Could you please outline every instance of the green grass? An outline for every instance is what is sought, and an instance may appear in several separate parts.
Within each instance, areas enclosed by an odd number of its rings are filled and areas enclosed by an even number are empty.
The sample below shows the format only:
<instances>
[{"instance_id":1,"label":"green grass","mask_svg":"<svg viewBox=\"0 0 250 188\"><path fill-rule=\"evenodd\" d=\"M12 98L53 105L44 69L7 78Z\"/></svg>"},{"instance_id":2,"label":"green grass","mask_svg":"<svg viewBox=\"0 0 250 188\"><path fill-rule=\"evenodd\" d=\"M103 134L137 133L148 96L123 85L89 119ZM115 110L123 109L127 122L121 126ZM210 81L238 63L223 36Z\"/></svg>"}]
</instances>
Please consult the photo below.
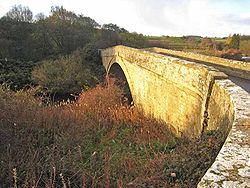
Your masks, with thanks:
<instances>
[{"instance_id":1,"label":"green grass","mask_svg":"<svg viewBox=\"0 0 250 188\"><path fill-rule=\"evenodd\" d=\"M177 50L192 49L197 49L198 47L199 42L200 44L201 39L197 37L181 37L163 36L158 37L154 36L149 36L147 37L148 41L148 46L153 47L159 47L173 49Z\"/></svg>"}]
</instances>

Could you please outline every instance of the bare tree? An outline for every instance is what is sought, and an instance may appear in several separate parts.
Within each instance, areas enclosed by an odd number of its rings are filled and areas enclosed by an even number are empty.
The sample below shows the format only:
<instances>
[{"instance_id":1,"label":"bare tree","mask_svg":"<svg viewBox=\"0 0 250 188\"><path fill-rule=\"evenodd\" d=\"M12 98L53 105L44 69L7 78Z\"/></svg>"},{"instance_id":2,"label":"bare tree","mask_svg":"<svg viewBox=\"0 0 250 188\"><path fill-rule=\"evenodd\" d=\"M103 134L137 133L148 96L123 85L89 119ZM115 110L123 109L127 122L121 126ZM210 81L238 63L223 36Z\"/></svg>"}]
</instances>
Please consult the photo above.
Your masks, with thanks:
<instances>
[{"instance_id":1,"label":"bare tree","mask_svg":"<svg viewBox=\"0 0 250 188\"><path fill-rule=\"evenodd\" d=\"M20 5L14 5L10 11L8 13L7 11L6 18L7 18L18 21L23 22L32 22L33 18L33 14L31 10L27 7Z\"/></svg>"}]
</instances>

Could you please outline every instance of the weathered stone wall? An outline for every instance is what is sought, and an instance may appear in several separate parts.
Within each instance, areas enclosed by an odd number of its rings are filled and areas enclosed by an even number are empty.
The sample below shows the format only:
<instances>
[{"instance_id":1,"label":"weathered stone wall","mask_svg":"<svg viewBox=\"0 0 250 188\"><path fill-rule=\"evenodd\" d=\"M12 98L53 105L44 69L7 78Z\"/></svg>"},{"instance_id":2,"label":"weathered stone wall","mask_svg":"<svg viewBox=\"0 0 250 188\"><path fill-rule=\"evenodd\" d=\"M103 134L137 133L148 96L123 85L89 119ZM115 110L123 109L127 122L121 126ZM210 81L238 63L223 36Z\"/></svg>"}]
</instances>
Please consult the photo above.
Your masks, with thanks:
<instances>
[{"instance_id":1,"label":"weathered stone wall","mask_svg":"<svg viewBox=\"0 0 250 188\"><path fill-rule=\"evenodd\" d=\"M208 111L208 123L206 129L207 130L215 130L222 129L226 132L230 129L232 124L233 124L235 111L234 108L234 104L229 93L223 88L219 85L217 81L216 80L212 87L211 95L209 99L207 113Z\"/></svg>"},{"instance_id":2,"label":"weathered stone wall","mask_svg":"<svg viewBox=\"0 0 250 188\"><path fill-rule=\"evenodd\" d=\"M205 63L205 64L210 65L230 75L250 80L250 63L241 61L231 60L226 59L217 57L203 55L190 52L188 52L178 51L153 47L155 48L148 48L147 50L158 53L160 53L173 56L178 57L183 59L184 58L188 60Z\"/></svg>"},{"instance_id":3,"label":"weathered stone wall","mask_svg":"<svg viewBox=\"0 0 250 188\"><path fill-rule=\"evenodd\" d=\"M198 185L199 188L209 188L221 187L226 188L230 187L234 188L243 188L250 187L250 118L250 94L245 91L230 80L227 79L223 80L219 80L215 81L213 93L213 101L210 106L215 105L210 111L214 110L214 114L210 117L211 119L211 123L209 128L213 129L223 125L223 122L227 122L231 124L232 118L232 113L234 113L232 125L232 128L225 142L214 163L208 170L201 180ZM228 115L228 117L224 116Z\"/></svg>"},{"instance_id":4,"label":"weathered stone wall","mask_svg":"<svg viewBox=\"0 0 250 188\"><path fill-rule=\"evenodd\" d=\"M204 122L204 115L207 109L207 99L211 88L211 84L215 77L223 77L221 73L199 64L177 59L172 57L168 57L158 54L126 47L122 46L116 46L102 51L103 64L108 72L113 63L117 63L121 66L128 81L134 102L135 105L143 110L147 114L164 121L171 127L178 136L184 135L190 137L198 137L203 130Z\"/></svg>"}]
</instances>

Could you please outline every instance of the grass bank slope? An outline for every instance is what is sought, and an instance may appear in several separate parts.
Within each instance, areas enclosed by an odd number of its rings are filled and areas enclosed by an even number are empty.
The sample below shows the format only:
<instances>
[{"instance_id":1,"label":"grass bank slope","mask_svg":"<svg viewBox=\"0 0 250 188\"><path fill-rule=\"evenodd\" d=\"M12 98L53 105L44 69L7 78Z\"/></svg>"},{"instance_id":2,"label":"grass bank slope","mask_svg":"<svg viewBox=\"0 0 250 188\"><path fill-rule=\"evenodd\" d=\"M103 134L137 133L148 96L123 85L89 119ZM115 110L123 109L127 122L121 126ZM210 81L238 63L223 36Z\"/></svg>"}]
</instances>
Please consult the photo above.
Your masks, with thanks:
<instances>
[{"instance_id":1,"label":"grass bank slope","mask_svg":"<svg viewBox=\"0 0 250 188\"><path fill-rule=\"evenodd\" d=\"M102 187L195 187L198 182L215 158L223 142L223 138L218 132L205 135L200 140L190 141L175 138L166 127L164 123L160 123L153 119L147 118L134 107L126 106L121 99L122 93L119 88L112 84L108 86L99 86L81 94L77 102L73 103L64 103L52 106L44 106L40 100L33 97L32 92L13 92L1 86L0 90L0 187Z\"/></svg>"}]
</instances>

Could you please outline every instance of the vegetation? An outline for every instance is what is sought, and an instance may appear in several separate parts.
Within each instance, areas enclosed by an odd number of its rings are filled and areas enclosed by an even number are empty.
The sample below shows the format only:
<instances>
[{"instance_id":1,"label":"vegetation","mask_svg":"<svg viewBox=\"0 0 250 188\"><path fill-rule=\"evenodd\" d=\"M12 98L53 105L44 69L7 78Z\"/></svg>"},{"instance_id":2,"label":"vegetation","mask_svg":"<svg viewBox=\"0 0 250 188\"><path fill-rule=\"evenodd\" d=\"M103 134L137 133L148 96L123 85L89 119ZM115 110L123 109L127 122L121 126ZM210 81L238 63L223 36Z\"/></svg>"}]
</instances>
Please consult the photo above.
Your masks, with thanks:
<instances>
[{"instance_id":1,"label":"vegetation","mask_svg":"<svg viewBox=\"0 0 250 188\"><path fill-rule=\"evenodd\" d=\"M39 66L35 67L32 73L33 78L38 84L40 86L47 92L52 93L68 94L75 93L79 93L82 89L85 90L101 82L104 76L104 71L102 66L100 60L96 61L92 59L88 60L89 57L85 56L91 54L90 50L86 49L74 51L73 55L62 57L58 59L54 60L46 60L42 62Z\"/></svg>"},{"instance_id":2,"label":"vegetation","mask_svg":"<svg viewBox=\"0 0 250 188\"><path fill-rule=\"evenodd\" d=\"M227 39L226 44L229 48L238 49L239 49L240 45L240 35L238 34L234 34L233 36L229 36Z\"/></svg>"},{"instance_id":3,"label":"vegetation","mask_svg":"<svg viewBox=\"0 0 250 188\"><path fill-rule=\"evenodd\" d=\"M243 54L250 56L250 37L246 39L242 38L241 42L240 43L240 52L241 50Z\"/></svg>"},{"instance_id":4,"label":"vegetation","mask_svg":"<svg viewBox=\"0 0 250 188\"><path fill-rule=\"evenodd\" d=\"M80 85L83 84L85 88L92 87L102 79L99 73L101 69L98 49L112 46L120 44L138 48L149 47L153 46L194 52L218 56L231 59L241 59L242 53L245 55L250 55L249 44L250 37L246 36L241 36L235 34L227 38L212 38L196 36L173 37L165 36L160 37L150 36L146 37L141 34L131 33L125 29L111 23L101 25L91 18L81 14L79 15L62 7L56 6L51 8L50 15L46 17L42 12L34 16L32 12L28 7L14 5L8 13L0 19L0 84L4 83L8 83L12 89L20 89L30 85L34 85L39 84L43 91L52 92L63 95L67 93L80 92ZM76 78L69 76L70 72L74 73L73 67L80 70L84 69L80 75ZM70 54L77 50L82 53L75 64L75 58ZM67 70L59 80L59 70ZM67 75L69 80L61 82L60 79L64 79ZM72 69L66 66L68 61L72 65ZM53 80L54 85L49 84L47 80ZM37 64L38 66L33 72L33 76L30 75L32 71ZM62 84L55 86L57 80ZM50 78L54 74L58 76L54 78ZM66 85L72 84L72 88ZM53 70L45 71L48 68Z\"/></svg>"},{"instance_id":5,"label":"vegetation","mask_svg":"<svg viewBox=\"0 0 250 188\"><path fill-rule=\"evenodd\" d=\"M31 77L31 73L32 69L36 66L36 63L29 61L26 62L26 61L23 62L18 60L8 59L0 59L0 83L4 83L9 85L11 89L15 90L19 90L29 85L33 85L33 81Z\"/></svg>"},{"instance_id":6,"label":"vegetation","mask_svg":"<svg viewBox=\"0 0 250 188\"><path fill-rule=\"evenodd\" d=\"M61 94L80 91L80 85L84 84L85 88L94 86L101 79L100 75L102 74L99 56L98 49L113 46L118 44L122 44L134 47L144 47L146 39L142 34L130 33L126 30L114 24L107 24L101 25L91 18L83 15L77 15L73 12L57 6L51 8L50 14L47 18L44 14L40 13L33 18L33 14L29 8L19 5L13 7L5 16L0 19L0 57L1 61L0 68L1 73L0 84L7 82L13 88L19 89L31 84L38 83L48 92L57 92ZM78 69L84 71L74 79L72 74ZM69 55L78 49L80 56L76 59L75 55ZM33 71L33 77L31 77L31 70L38 64L40 65ZM68 70L62 74L60 79L58 76L63 69ZM56 80L61 82L60 86L55 86ZM54 84L52 87L48 82L50 79ZM62 82L60 80L70 75L66 80ZM73 83L72 88L66 85ZM56 78L50 78L54 73ZM48 69L54 69L47 72ZM65 87L61 87L66 83Z\"/></svg>"},{"instance_id":7,"label":"vegetation","mask_svg":"<svg viewBox=\"0 0 250 188\"><path fill-rule=\"evenodd\" d=\"M151 36L147 37L148 41L147 45L150 47L158 47L171 49L175 50L179 50L188 51L209 55L221 57L231 59L241 60L242 55L244 55L249 56L250 54L249 44L250 38L249 36L241 36L238 34L233 34L233 35L226 38L211 38L205 37L203 38L199 36L192 36L174 37L164 36L158 37L154 36L154 37Z\"/></svg>"},{"instance_id":8,"label":"vegetation","mask_svg":"<svg viewBox=\"0 0 250 188\"><path fill-rule=\"evenodd\" d=\"M15 4L10 11L6 13L6 19L7 19L23 22L31 22L33 17L33 14L28 7L24 7L20 5L16 6Z\"/></svg>"},{"instance_id":9,"label":"vegetation","mask_svg":"<svg viewBox=\"0 0 250 188\"><path fill-rule=\"evenodd\" d=\"M238 48L246 54L250 54L248 46L249 38L241 35L241 42L237 43L218 38L203 38L198 36L176 37L146 37L141 34L129 32L125 29L111 23L101 25L91 18L83 15L78 15L59 6L52 7L48 17L41 13L34 17L30 8L19 5L13 7L4 17L0 18L0 85L0 129L0 187L129 187L194 187L214 160L224 140L224 135L218 131L205 134L200 139L191 141L184 138L177 138L167 129L168 125L146 117L134 107L123 103L125 94L112 81L107 85L103 85L104 71L101 63L98 49L121 44L138 48L154 46L219 55L229 50L238 52ZM51 94L70 95L80 95L76 101L56 104L52 102L44 103L43 92L46 96Z\"/></svg>"},{"instance_id":10,"label":"vegetation","mask_svg":"<svg viewBox=\"0 0 250 188\"><path fill-rule=\"evenodd\" d=\"M165 124L157 122L156 120L144 117L136 108L124 105L121 99L122 91L111 82L108 86L99 86L81 94L79 100L75 103L62 103L56 106L44 106L40 100L33 97L32 90L27 92L20 91L15 93L3 86L0 89L0 165L0 187L99 187L194 187L214 160L223 142L223 137L218 133L212 133L194 141L188 141L183 138L178 139L172 135Z\"/></svg>"}]
</instances>

